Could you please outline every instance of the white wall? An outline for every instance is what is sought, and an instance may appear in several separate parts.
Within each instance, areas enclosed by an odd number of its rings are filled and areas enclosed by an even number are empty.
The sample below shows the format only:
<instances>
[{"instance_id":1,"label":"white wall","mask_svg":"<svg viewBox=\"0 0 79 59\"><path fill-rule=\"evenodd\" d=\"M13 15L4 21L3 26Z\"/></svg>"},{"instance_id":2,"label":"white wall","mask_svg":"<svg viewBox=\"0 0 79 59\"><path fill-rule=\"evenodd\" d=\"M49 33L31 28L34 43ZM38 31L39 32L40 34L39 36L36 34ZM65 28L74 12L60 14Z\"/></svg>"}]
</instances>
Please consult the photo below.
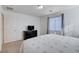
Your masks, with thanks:
<instances>
[{"instance_id":1,"label":"white wall","mask_svg":"<svg viewBox=\"0 0 79 59\"><path fill-rule=\"evenodd\" d=\"M2 11L2 7L0 5L0 52L2 48L2 47L3 35L3 26L2 23L3 25L2 20L2 16L1 15Z\"/></svg>"},{"instance_id":2,"label":"white wall","mask_svg":"<svg viewBox=\"0 0 79 59\"><path fill-rule=\"evenodd\" d=\"M66 10L62 11L49 15L48 16L48 17L53 16L54 16L64 13L64 31L65 35L69 36L78 37L79 37L79 7L75 7L77 8L73 8ZM41 20L42 24L40 25L44 27L42 27L43 31L43 33L41 29L42 34L45 34L47 31L43 28L48 26L46 25L45 21L47 21L47 19L45 19L46 17L45 15ZM43 20L44 19L46 20Z\"/></svg>"},{"instance_id":3,"label":"white wall","mask_svg":"<svg viewBox=\"0 0 79 59\"><path fill-rule=\"evenodd\" d=\"M64 21L65 29L64 27L65 31L65 35L72 36L76 37L79 36L79 7L78 7L76 8L75 8L67 10L64 11Z\"/></svg>"},{"instance_id":4,"label":"white wall","mask_svg":"<svg viewBox=\"0 0 79 59\"><path fill-rule=\"evenodd\" d=\"M38 35L40 35L40 17L39 17L28 15L21 14L10 11L6 11L5 9L4 14L4 40L5 42L9 42L18 40L22 40L23 39L23 35L22 35L24 30L26 30L26 27L29 25L34 25L36 30L38 30Z\"/></svg>"},{"instance_id":5,"label":"white wall","mask_svg":"<svg viewBox=\"0 0 79 59\"><path fill-rule=\"evenodd\" d=\"M42 35L47 34L47 16L43 16L39 19L41 19L41 30L40 34Z\"/></svg>"}]
</instances>

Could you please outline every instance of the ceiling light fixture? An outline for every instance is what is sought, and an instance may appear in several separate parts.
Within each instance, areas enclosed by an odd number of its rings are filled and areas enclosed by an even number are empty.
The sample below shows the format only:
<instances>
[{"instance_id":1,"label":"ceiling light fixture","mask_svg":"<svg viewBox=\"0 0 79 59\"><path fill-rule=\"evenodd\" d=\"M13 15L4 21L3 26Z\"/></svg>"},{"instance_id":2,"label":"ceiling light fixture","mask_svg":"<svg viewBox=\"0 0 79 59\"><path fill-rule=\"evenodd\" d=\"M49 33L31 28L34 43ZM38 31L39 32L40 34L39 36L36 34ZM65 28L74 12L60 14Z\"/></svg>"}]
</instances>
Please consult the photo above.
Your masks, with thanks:
<instances>
[{"instance_id":1,"label":"ceiling light fixture","mask_svg":"<svg viewBox=\"0 0 79 59\"><path fill-rule=\"evenodd\" d=\"M43 9L43 5L37 5L36 8L39 9Z\"/></svg>"}]
</instances>

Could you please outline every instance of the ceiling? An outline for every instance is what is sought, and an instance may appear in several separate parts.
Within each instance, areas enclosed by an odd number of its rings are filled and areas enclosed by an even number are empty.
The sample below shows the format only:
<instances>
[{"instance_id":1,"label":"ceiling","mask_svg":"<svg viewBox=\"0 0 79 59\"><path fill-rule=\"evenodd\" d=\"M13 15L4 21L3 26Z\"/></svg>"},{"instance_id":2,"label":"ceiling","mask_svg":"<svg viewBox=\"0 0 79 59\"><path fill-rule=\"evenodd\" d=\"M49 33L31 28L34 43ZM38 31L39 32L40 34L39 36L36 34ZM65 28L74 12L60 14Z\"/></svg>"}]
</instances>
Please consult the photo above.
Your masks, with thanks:
<instances>
[{"instance_id":1,"label":"ceiling","mask_svg":"<svg viewBox=\"0 0 79 59\"><path fill-rule=\"evenodd\" d=\"M40 9L36 9L36 5L6 5L2 7L8 7L13 8L13 11L20 13L31 15L38 16L42 16L51 14L59 11L64 10L71 8L78 7L75 5L76 6L72 5L44 5L43 4L44 8L39 10Z\"/></svg>"}]
</instances>

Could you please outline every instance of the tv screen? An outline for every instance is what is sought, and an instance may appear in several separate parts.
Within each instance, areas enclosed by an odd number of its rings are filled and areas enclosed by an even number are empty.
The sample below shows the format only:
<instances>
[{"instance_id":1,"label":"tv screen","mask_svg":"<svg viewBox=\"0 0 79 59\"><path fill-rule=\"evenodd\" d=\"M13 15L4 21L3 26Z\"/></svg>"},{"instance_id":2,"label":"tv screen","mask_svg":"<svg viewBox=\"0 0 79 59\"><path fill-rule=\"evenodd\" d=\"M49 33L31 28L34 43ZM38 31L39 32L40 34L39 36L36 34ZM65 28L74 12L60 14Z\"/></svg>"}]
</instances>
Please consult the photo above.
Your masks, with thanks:
<instances>
[{"instance_id":1,"label":"tv screen","mask_svg":"<svg viewBox=\"0 0 79 59\"><path fill-rule=\"evenodd\" d=\"M28 26L28 30L34 30L34 26Z\"/></svg>"}]
</instances>

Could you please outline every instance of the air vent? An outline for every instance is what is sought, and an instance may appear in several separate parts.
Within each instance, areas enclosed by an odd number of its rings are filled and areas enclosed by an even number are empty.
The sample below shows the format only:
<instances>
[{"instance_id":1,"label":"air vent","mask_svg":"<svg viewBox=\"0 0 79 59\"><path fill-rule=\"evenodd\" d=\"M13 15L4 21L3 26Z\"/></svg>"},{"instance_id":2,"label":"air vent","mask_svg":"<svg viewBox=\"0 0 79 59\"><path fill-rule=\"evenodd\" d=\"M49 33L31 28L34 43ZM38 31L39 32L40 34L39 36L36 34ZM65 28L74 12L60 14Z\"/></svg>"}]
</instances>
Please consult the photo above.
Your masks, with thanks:
<instances>
[{"instance_id":1,"label":"air vent","mask_svg":"<svg viewBox=\"0 0 79 59\"><path fill-rule=\"evenodd\" d=\"M9 7L6 7L7 10L13 11L13 8Z\"/></svg>"},{"instance_id":2,"label":"air vent","mask_svg":"<svg viewBox=\"0 0 79 59\"><path fill-rule=\"evenodd\" d=\"M54 12L51 10L49 10L49 12Z\"/></svg>"}]
</instances>

